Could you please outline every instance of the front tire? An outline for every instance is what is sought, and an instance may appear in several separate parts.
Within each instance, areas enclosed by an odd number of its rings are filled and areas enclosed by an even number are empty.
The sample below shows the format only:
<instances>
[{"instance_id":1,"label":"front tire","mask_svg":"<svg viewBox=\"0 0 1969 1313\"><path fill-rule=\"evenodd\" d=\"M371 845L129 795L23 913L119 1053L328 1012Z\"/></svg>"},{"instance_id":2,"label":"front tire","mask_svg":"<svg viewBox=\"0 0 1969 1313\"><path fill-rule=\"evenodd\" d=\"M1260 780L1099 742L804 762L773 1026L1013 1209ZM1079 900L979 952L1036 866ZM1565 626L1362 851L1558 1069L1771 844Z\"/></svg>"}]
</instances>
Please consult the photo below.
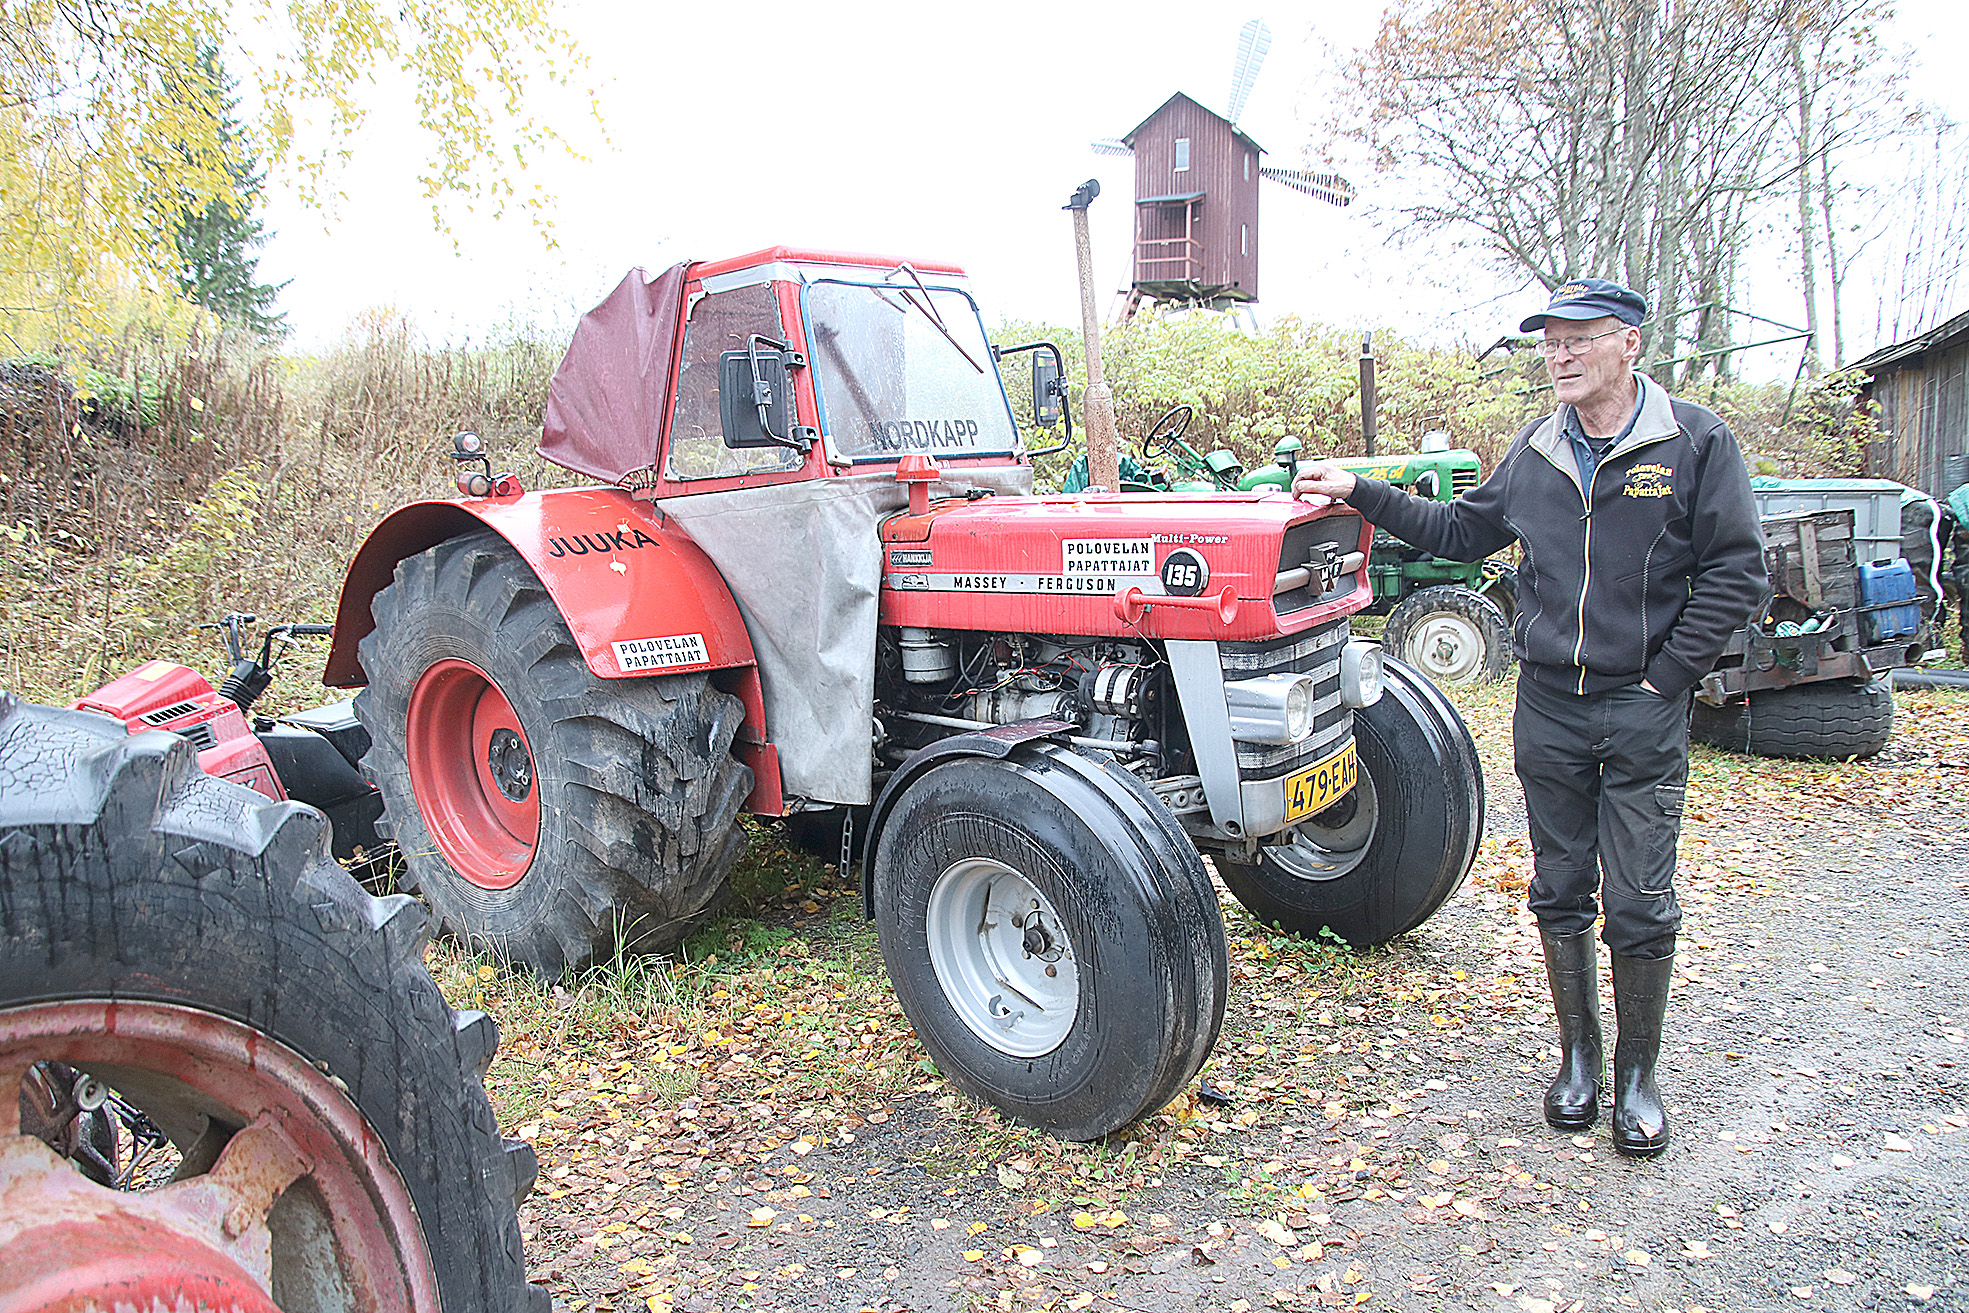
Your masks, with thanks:
<instances>
[{"instance_id":1,"label":"front tire","mask_svg":"<svg viewBox=\"0 0 1969 1313\"><path fill-rule=\"evenodd\" d=\"M1461 587L1441 586L1419 590L1398 604L1390 614L1382 639L1383 648L1391 655L1423 671L1438 685L1499 681L1507 671L1510 663L1510 627L1502 611L1486 596Z\"/></svg>"},{"instance_id":2,"label":"front tire","mask_svg":"<svg viewBox=\"0 0 1969 1313\"><path fill-rule=\"evenodd\" d=\"M41 1138L0 1133L0 1170L18 1207L0 1219L0 1305L40 1278L73 1293L114 1277L116 1302L178 1307L173 1291L209 1292L215 1280L252 1308L261 1295L286 1309L545 1312L547 1291L527 1284L515 1208L534 1183L535 1159L528 1145L501 1139L481 1081L498 1042L490 1017L451 1012L422 963L430 920L409 897L370 898L333 859L322 814L297 803L280 803L200 773L190 744L158 731L132 737L102 718L16 703L0 694L0 1071L0 1100L24 1106L45 1073L83 1070L150 1119L182 1155L175 1185L114 1191L88 1181ZM82 1249L66 1249L57 1234L79 1215L92 1216ZM232 1260L251 1272L256 1244L269 1266L248 1290Z\"/></svg>"},{"instance_id":3,"label":"front tire","mask_svg":"<svg viewBox=\"0 0 1969 1313\"><path fill-rule=\"evenodd\" d=\"M1841 760L1873 756L1882 750L1890 739L1894 722L1894 703L1887 679L1869 681L1831 680L1753 692L1745 700L1718 708L1696 701L1691 720L1691 738L1718 748L1768 757Z\"/></svg>"},{"instance_id":4,"label":"front tire","mask_svg":"<svg viewBox=\"0 0 1969 1313\"><path fill-rule=\"evenodd\" d=\"M1260 848L1256 863L1216 858L1217 871L1234 896L1259 920L1300 936L1328 931L1357 946L1383 943L1426 921L1460 886L1471 868L1483 830L1484 797L1481 768L1468 728L1438 689L1416 671L1392 659L1384 664L1384 691L1378 702L1355 713L1355 739L1362 769L1355 791L1335 806L1301 824L1288 842Z\"/></svg>"},{"instance_id":5,"label":"front tire","mask_svg":"<svg viewBox=\"0 0 1969 1313\"><path fill-rule=\"evenodd\" d=\"M398 564L394 581L371 602L376 625L358 649L368 684L354 704L373 744L362 765L385 800L384 822L404 859L403 887L426 897L446 931L551 980L619 948L663 952L679 943L714 911L745 840L736 814L751 788L751 772L730 753L743 707L700 673L613 680L594 677L544 586L508 543L490 532L450 540Z\"/></svg>"},{"instance_id":6,"label":"front tire","mask_svg":"<svg viewBox=\"0 0 1969 1313\"><path fill-rule=\"evenodd\" d=\"M908 787L885 822L873 860L873 895L882 951L899 998L920 1040L952 1083L1011 1117L1069 1140L1096 1139L1168 1104L1202 1066L1221 1028L1228 982L1227 950L1213 886L1197 852L1159 800L1135 777L1064 749L1045 745L1006 759L960 757L934 766Z\"/></svg>"}]
</instances>

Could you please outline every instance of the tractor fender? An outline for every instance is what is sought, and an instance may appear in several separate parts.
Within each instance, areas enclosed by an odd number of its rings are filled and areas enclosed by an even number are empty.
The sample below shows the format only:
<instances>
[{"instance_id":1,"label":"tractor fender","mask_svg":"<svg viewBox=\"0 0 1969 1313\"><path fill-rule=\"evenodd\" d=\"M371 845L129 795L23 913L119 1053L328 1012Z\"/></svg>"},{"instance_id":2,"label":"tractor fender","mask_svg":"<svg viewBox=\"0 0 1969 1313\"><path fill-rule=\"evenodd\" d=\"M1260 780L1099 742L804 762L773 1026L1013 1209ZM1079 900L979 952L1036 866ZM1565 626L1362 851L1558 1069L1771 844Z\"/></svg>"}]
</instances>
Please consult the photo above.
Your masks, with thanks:
<instances>
[{"instance_id":1,"label":"tractor fender","mask_svg":"<svg viewBox=\"0 0 1969 1313\"><path fill-rule=\"evenodd\" d=\"M1067 736L1077 728L1074 723L1055 719L1028 719L940 739L915 751L899 765L884 787L872 810L860 848L862 864L861 888L864 917L871 920L875 915L872 883L875 857L888 817L903 794L931 768L947 760L967 756L1003 759L1026 743Z\"/></svg>"},{"instance_id":2,"label":"tractor fender","mask_svg":"<svg viewBox=\"0 0 1969 1313\"><path fill-rule=\"evenodd\" d=\"M332 687L357 687L367 682L357 656L358 642L375 627L370 608L373 597L391 582L398 563L450 538L490 528L512 545L546 588L596 678L611 679L756 665L754 651L737 605L716 566L683 529L654 508L617 488L541 490L512 496L410 503L378 523L357 553L345 577L323 682Z\"/></svg>"}]
</instances>

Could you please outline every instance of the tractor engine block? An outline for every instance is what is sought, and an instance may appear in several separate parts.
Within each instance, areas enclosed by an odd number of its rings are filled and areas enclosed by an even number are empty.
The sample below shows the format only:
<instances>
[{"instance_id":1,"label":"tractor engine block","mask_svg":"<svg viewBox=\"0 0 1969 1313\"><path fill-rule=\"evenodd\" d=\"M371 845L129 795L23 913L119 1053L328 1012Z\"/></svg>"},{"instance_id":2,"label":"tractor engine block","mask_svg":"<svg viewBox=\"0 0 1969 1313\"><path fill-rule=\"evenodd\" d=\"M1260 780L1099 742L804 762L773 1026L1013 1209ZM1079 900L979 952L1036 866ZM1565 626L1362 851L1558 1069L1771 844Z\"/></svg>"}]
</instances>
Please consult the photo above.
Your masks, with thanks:
<instances>
[{"instance_id":1,"label":"tractor engine block","mask_svg":"<svg viewBox=\"0 0 1969 1313\"><path fill-rule=\"evenodd\" d=\"M1027 634L905 628L885 631L877 686L878 716L884 721L891 750L907 750L946 734L1034 719L1064 720L1079 727L1080 746L1104 753L1149 779L1159 776L1166 749L1163 719L1167 667L1152 646L1137 642Z\"/></svg>"}]
</instances>

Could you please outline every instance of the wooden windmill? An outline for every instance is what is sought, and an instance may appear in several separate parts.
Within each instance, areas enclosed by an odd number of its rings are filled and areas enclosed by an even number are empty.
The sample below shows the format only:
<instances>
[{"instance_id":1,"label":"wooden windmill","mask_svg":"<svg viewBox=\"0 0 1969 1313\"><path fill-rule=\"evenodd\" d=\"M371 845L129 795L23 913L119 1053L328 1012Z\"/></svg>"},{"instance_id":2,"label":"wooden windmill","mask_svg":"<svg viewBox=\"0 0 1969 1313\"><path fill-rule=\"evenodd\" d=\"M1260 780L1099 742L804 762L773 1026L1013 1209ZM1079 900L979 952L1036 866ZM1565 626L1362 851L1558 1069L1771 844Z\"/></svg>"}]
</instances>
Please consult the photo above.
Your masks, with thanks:
<instances>
[{"instance_id":1,"label":"wooden windmill","mask_svg":"<svg viewBox=\"0 0 1969 1313\"><path fill-rule=\"evenodd\" d=\"M1236 125L1271 43L1271 31L1257 18L1242 27L1233 68L1227 116L1220 116L1179 91L1123 137L1093 142L1095 152L1135 158L1135 235L1131 282L1124 318L1146 299L1206 305L1219 309L1258 299L1259 183L1266 178L1334 205L1345 206L1354 198L1354 188L1339 175L1261 165L1262 147Z\"/></svg>"}]
</instances>

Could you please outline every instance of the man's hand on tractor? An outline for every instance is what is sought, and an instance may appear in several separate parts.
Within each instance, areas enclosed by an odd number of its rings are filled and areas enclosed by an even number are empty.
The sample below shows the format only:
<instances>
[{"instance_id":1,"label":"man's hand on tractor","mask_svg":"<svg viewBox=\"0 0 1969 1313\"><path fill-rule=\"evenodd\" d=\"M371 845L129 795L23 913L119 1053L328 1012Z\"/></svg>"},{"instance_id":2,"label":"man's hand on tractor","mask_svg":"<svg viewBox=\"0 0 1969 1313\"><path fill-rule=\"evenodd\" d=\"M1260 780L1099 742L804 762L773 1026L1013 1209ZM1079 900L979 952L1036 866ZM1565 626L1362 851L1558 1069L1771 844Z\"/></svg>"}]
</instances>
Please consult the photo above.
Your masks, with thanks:
<instances>
[{"instance_id":1,"label":"man's hand on tractor","mask_svg":"<svg viewBox=\"0 0 1969 1313\"><path fill-rule=\"evenodd\" d=\"M1335 500L1345 500L1355 488L1356 480L1352 473L1335 465L1324 463L1301 464L1292 488L1294 496L1319 495Z\"/></svg>"}]
</instances>

